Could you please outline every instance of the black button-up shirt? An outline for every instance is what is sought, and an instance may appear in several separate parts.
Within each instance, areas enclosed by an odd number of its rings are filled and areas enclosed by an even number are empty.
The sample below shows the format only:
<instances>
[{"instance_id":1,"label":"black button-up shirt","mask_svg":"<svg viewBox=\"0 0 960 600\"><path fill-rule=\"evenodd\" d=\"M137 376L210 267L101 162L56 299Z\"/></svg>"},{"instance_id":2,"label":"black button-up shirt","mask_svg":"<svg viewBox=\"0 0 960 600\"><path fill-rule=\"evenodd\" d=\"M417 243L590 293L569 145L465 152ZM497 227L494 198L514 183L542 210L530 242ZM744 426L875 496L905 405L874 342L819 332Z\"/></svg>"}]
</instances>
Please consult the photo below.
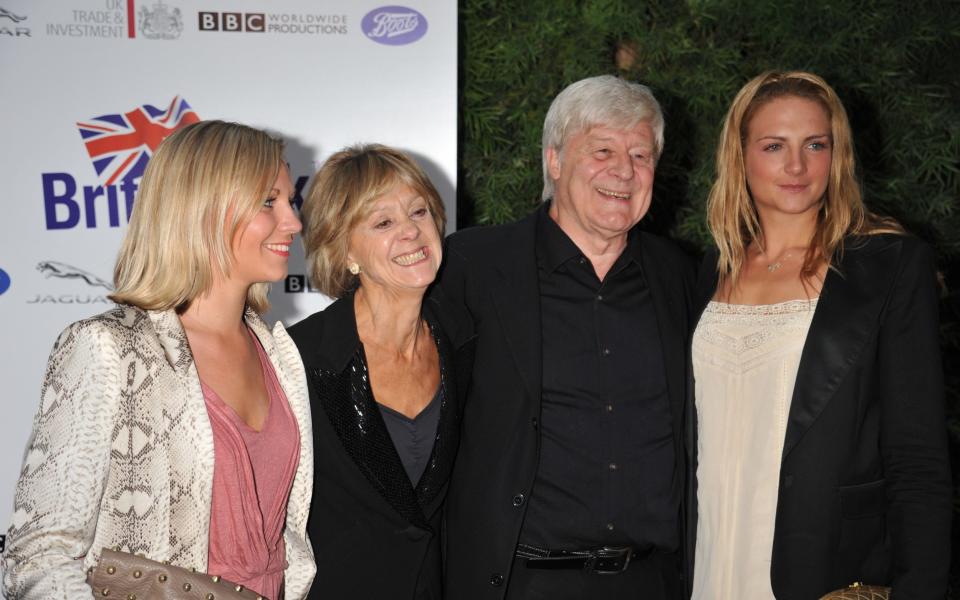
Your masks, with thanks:
<instances>
[{"instance_id":1,"label":"black button-up shirt","mask_svg":"<svg viewBox=\"0 0 960 600\"><path fill-rule=\"evenodd\" d=\"M656 315L641 263L639 231L631 231L626 247L602 282L597 277L591 263L548 214L546 205L539 213L536 244L541 306L543 373L540 427L540 462L520 538L521 543L551 549L581 549L607 545L628 545L638 548L656 547L670 552L678 547L679 485L674 480L675 456L669 400Z\"/></svg>"}]
</instances>

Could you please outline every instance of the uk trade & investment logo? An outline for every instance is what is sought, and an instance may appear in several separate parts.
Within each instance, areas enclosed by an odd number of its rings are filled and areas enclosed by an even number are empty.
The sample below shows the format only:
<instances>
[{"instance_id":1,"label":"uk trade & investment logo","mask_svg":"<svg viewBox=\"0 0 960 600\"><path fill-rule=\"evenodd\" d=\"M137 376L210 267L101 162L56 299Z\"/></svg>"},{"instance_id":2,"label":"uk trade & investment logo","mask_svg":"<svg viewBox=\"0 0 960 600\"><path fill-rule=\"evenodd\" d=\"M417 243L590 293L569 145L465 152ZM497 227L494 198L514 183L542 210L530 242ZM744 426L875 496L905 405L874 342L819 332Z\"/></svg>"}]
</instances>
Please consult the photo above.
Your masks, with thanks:
<instances>
[{"instance_id":1,"label":"uk trade & investment logo","mask_svg":"<svg viewBox=\"0 0 960 600\"><path fill-rule=\"evenodd\" d=\"M150 157L162 140L173 131L201 120L184 99L176 95L164 110L145 104L123 114L109 114L76 123L95 171L102 181L102 186L83 185L79 196L77 179L68 172L41 173L46 229L69 229L79 226L82 217L86 228L98 228L98 204L106 203L109 227L120 227L119 197L122 192L126 211L124 223L129 221L137 188Z\"/></svg>"},{"instance_id":2,"label":"uk trade & investment logo","mask_svg":"<svg viewBox=\"0 0 960 600\"><path fill-rule=\"evenodd\" d=\"M113 291L113 285L109 282L86 270L59 261L40 261L35 268L47 279L53 278L81 282L90 287L95 287L103 288L109 292ZM61 289L61 293L52 293L36 294L25 302L29 304L112 304L111 300L103 292L82 294L74 293L65 293Z\"/></svg>"},{"instance_id":3,"label":"uk trade & investment logo","mask_svg":"<svg viewBox=\"0 0 960 600\"><path fill-rule=\"evenodd\" d=\"M31 33L30 28L19 24L27 19L27 15L19 15L0 6L0 36L19 37L31 37Z\"/></svg>"},{"instance_id":4,"label":"uk trade & investment logo","mask_svg":"<svg viewBox=\"0 0 960 600\"><path fill-rule=\"evenodd\" d=\"M412 43L420 39L426 34L428 26L426 18L416 10L401 6L384 6L371 11L364 16L361 22L361 27L367 38L378 43L388 45L402 45Z\"/></svg>"},{"instance_id":5,"label":"uk trade & investment logo","mask_svg":"<svg viewBox=\"0 0 960 600\"><path fill-rule=\"evenodd\" d=\"M63 21L48 23L45 28L49 36L67 37L121 38L128 34L128 9L126 0L105 0L97 3L95 8L78 7L75 3Z\"/></svg>"},{"instance_id":6,"label":"uk trade & investment logo","mask_svg":"<svg viewBox=\"0 0 960 600\"><path fill-rule=\"evenodd\" d=\"M282 34L329 35L344 35L348 32L346 15L340 14L305 13L260 13L201 11L198 15L198 30L202 32L236 32Z\"/></svg>"},{"instance_id":7,"label":"uk trade & investment logo","mask_svg":"<svg viewBox=\"0 0 960 600\"><path fill-rule=\"evenodd\" d=\"M11 283L11 279L7 272L0 268L0 295L4 294L10 287Z\"/></svg>"},{"instance_id":8,"label":"uk trade & investment logo","mask_svg":"<svg viewBox=\"0 0 960 600\"><path fill-rule=\"evenodd\" d=\"M138 12L136 8L137 0L101 0L95 3L77 7L78 1L71 2L70 12L65 12L63 20L47 24L46 31L49 36L97 38L136 38L138 28L143 38L169 40L179 38L183 28L182 16L179 7L172 7L161 0L149 4L144 0Z\"/></svg>"}]
</instances>

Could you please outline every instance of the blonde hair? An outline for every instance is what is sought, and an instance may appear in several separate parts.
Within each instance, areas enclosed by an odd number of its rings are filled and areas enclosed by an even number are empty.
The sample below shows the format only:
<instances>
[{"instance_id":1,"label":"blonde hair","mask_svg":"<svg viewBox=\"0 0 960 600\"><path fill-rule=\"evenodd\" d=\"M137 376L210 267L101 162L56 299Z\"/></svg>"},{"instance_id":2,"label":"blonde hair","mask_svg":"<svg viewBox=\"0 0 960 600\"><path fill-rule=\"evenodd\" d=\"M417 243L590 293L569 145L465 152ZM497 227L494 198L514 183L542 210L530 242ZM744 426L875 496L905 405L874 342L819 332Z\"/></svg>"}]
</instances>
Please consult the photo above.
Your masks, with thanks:
<instances>
[{"instance_id":1,"label":"blonde hair","mask_svg":"<svg viewBox=\"0 0 960 600\"><path fill-rule=\"evenodd\" d=\"M330 297L339 297L358 284L358 277L348 272L346 265L350 236L354 228L369 212L377 198L389 192L396 184L404 184L424 198L441 238L445 230L445 212L443 203L433 184L422 170L411 158L401 151L379 144L349 146L329 157L315 176L302 207L303 233L307 266L313 286Z\"/></svg>"},{"instance_id":2,"label":"blonde hair","mask_svg":"<svg viewBox=\"0 0 960 600\"><path fill-rule=\"evenodd\" d=\"M174 132L162 142L148 164L138 190L133 213L117 259L114 274L116 291L109 297L116 302L154 310L185 309L192 300L209 290L217 274L228 276L234 261L230 243L238 231L254 217L272 188L282 163L283 142L261 131L244 125L213 120L196 123ZM266 283L258 283L249 288L246 305L261 313L268 308Z\"/></svg>"},{"instance_id":3,"label":"blonde hair","mask_svg":"<svg viewBox=\"0 0 960 600\"><path fill-rule=\"evenodd\" d=\"M552 198L555 192L554 182L549 173L547 150L552 149L562 158L562 149L569 137L597 126L605 126L630 129L645 121L650 124L654 135L654 160L659 159L664 143L664 118L659 104L651 91L647 86L610 75L601 75L580 80L571 84L561 91L552 102L545 117L542 139L542 153L544 186L541 196L544 201Z\"/></svg>"},{"instance_id":4,"label":"blonde hair","mask_svg":"<svg viewBox=\"0 0 960 600\"><path fill-rule=\"evenodd\" d=\"M735 287L746 259L747 247L753 241L764 244L763 234L755 207L747 186L743 149L750 121L758 109L774 99L789 96L815 101L824 109L830 121L832 153L827 189L819 210L816 232L805 255L800 278L807 282L814 276L821 259L831 266L838 255L842 255L844 238L853 235L868 235L904 231L896 221L874 215L864 205L856 173L852 134L847 114L837 94L823 79L811 73L795 71L791 72L766 72L751 80L738 92L726 114L716 156L716 179L709 194L707 206L708 225L719 250L718 269L721 285L728 282Z\"/></svg>"}]
</instances>

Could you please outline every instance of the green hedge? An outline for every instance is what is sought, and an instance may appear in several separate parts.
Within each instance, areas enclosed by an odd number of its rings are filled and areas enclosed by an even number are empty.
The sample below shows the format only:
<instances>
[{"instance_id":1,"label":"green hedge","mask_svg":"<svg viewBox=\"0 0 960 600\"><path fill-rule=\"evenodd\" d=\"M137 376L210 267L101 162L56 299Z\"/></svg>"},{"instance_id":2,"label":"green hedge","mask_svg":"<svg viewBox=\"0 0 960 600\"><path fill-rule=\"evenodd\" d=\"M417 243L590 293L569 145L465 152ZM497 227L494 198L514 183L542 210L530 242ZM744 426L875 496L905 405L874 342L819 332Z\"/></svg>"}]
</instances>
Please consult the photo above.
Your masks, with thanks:
<instances>
[{"instance_id":1,"label":"green hedge","mask_svg":"<svg viewBox=\"0 0 960 600\"><path fill-rule=\"evenodd\" d=\"M657 168L654 204L643 226L674 238L696 251L710 243L703 218L705 198L713 176L713 154L723 115L736 91L749 79L767 69L804 69L820 74L837 89L851 117L866 201L873 211L897 217L909 230L936 246L946 283L942 316L949 419L955 450L960 445L960 289L955 282L960 273L960 6L955 1L843 0L777 1L639 0L460 0L460 164L458 218L460 227L509 221L527 214L538 203L541 184L540 136L543 118L551 99L571 81L608 72L650 85L664 108L667 123L665 152Z\"/></svg>"}]
</instances>

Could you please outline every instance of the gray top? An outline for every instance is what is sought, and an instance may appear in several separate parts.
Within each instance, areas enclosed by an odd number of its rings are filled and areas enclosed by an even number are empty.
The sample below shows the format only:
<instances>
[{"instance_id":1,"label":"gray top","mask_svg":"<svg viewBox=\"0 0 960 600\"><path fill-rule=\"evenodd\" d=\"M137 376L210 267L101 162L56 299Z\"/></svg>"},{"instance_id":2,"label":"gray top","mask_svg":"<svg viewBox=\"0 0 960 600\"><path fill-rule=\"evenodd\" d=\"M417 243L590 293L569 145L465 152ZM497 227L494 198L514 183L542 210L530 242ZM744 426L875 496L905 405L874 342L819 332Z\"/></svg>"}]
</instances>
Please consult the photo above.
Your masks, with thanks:
<instances>
[{"instance_id":1,"label":"gray top","mask_svg":"<svg viewBox=\"0 0 960 600\"><path fill-rule=\"evenodd\" d=\"M425 470L431 455L436 435L440 414L442 386L440 386L429 404L417 415L412 419L388 407L378 403L380 411L391 438L412 485L416 487L419 480Z\"/></svg>"}]
</instances>

